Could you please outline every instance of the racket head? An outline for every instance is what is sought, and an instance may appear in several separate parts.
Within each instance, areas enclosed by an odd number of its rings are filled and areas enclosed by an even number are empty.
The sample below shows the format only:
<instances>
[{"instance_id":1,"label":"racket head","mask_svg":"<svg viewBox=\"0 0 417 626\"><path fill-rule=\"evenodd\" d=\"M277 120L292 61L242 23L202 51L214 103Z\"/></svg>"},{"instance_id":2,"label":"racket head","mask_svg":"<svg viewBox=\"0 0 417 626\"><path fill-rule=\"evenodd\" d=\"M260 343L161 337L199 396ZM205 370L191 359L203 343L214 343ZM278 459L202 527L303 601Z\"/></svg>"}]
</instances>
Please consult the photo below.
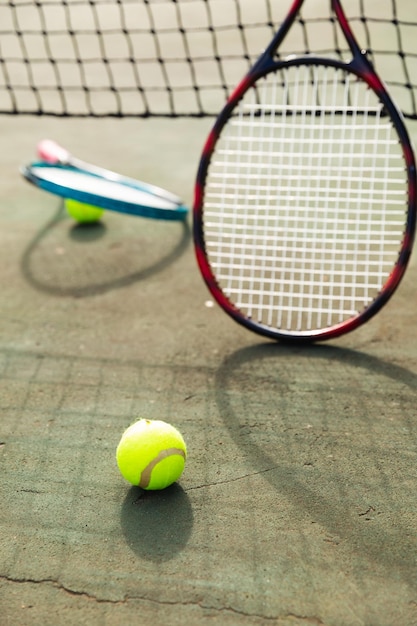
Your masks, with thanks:
<instances>
[{"instance_id":1,"label":"racket head","mask_svg":"<svg viewBox=\"0 0 417 626\"><path fill-rule=\"evenodd\" d=\"M239 323L259 334L275 339L306 342L333 338L355 329L373 316L391 297L404 274L413 246L416 222L416 170L413 150L401 115L370 66L308 56L274 63L267 70L250 73L236 90L217 119L204 148L197 176L194 204L194 240L198 265L211 294L224 310Z\"/></svg>"},{"instance_id":2,"label":"racket head","mask_svg":"<svg viewBox=\"0 0 417 626\"><path fill-rule=\"evenodd\" d=\"M37 146L37 154L42 161L50 164L71 166L76 169L87 172L93 175L144 191L145 192L162 198L170 202L179 206L183 204L181 198L166 190L161 188L117 173L99 166L84 161L74 156L64 147L53 140L45 139L39 142Z\"/></svg>"},{"instance_id":3,"label":"racket head","mask_svg":"<svg viewBox=\"0 0 417 626\"><path fill-rule=\"evenodd\" d=\"M56 195L99 207L104 209L137 216L161 220L185 220L189 209L168 197L157 196L145 189L146 185L139 182L137 187L97 175L89 171L83 170L73 166L41 161L36 161L21 168L22 175L30 182L39 188Z\"/></svg>"}]
</instances>

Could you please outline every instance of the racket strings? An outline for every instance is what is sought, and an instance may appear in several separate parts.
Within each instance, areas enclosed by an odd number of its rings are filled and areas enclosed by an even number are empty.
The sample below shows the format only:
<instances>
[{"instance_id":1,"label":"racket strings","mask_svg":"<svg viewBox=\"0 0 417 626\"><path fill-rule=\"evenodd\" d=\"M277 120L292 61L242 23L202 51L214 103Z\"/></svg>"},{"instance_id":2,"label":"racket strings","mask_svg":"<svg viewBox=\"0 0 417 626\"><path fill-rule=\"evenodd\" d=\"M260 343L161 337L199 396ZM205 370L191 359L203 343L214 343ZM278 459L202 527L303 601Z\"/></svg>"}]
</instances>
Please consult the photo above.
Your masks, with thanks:
<instances>
[{"instance_id":1,"label":"racket strings","mask_svg":"<svg viewBox=\"0 0 417 626\"><path fill-rule=\"evenodd\" d=\"M223 130L210 164L205 190L204 235L209 262L220 287L232 303L247 317L268 326L293 332L306 332L340 323L366 309L381 291L398 259L405 227L407 200L407 182L402 152L396 132L377 97L364 82L345 70L323 65L309 66L299 65L269 74L248 91Z\"/></svg>"}]
</instances>

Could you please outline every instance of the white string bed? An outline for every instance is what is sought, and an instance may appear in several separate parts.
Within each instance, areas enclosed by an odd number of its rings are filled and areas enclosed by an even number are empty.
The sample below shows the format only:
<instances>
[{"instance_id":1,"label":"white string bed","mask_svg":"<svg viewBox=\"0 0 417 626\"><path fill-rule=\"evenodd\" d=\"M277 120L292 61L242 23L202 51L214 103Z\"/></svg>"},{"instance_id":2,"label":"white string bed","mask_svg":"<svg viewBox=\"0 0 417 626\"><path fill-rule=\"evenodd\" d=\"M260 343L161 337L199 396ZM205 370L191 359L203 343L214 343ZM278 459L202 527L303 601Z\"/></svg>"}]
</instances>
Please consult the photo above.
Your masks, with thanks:
<instances>
[{"instance_id":1,"label":"white string bed","mask_svg":"<svg viewBox=\"0 0 417 626\"><path fill-rule=\"evenodd\" d=\"M246 93L234 115L223 130L210 164L205 193L204 234L209 261L224 293L248 318L271 327L288 331L308 331L342 322L369 306L386 282L397 260L404 233L407 204L407 182L403 155L395 129L376 95L352 73L326 65L298 65L268 75Z\"/></svg>"}]
</instances>

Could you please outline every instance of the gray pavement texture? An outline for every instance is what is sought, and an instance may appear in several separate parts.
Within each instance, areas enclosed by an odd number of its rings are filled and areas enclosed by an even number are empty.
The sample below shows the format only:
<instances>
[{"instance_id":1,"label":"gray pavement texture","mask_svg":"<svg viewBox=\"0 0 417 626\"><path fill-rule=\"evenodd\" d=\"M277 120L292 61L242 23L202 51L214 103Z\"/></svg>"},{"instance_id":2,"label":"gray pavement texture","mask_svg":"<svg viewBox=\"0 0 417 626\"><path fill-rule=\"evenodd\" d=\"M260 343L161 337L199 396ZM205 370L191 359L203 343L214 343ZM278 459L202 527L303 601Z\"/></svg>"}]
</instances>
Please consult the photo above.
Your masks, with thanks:
<instances>
[{"instance_id":1,"label":"gray pavement texture","mask_svg":"<svg viewBox=\"0 0 417 626\"><path fill-rule=\"evenodd\" d=\"M0 492L0 623L5 626L60 625L136 625L309 626L409 626L417 624L417 285L415 256L398 291L384 309L365 326L339 340L306 348L286 346L267 341L238 326L213 304L195 263L190 227L106 213L101 226L78 228L64 213L59 200L28 185L18 174L18 166L32 158L38 139L52 137L83 158L170 189L191 204L197 160L211 120L89 120L18 117L1 119L0 184ZM182 430L190 453L181 481L164 492L147 494L126 484L116 468L115 450L123 429L138 417L167 420Z\"/></svg>"}]
</instances>

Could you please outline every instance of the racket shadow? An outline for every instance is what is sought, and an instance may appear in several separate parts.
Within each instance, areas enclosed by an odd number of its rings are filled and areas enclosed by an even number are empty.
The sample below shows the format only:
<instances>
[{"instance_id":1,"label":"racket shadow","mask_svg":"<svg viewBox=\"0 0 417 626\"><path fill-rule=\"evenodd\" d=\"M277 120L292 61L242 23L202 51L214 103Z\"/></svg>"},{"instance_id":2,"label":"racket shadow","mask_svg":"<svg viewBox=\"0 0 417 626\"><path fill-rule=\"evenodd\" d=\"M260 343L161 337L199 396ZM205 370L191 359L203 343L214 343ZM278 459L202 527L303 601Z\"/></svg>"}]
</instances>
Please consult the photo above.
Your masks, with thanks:
<instances>
[{"instance_id":1,"label":"racket shadow","mask_svg":"<svg viewBox=\"0 0 417 626\"><path fill-rule=\"evenodd\" d=\"M261 474L277 494L281 506L293 512L292 518L301 521L298 528L306 562L310 551L308 534L304 535L306 520L322 529L323 540L341 546L340 558L357 561L357 576L365 579L367 572L378 570L386 577L400 578L408 584L415 585L415 529L410 524L408 512L415 508L412 480L417 449L417 424L413 421L417 381L417 375L398 365L388 363L368 354L331 346L320 345L307 347L262 344L240 350L226 358L216 373L215 389L216 403L224 425L246 462L249 475ZM315 568L313 555L310 565ZM277 497L271 497L276 506Z\"/></svg>"},{"instance_id":2,"label":"racket shadow","mask_svg":"<svg viewBox=\"0 0 417 626\"><path fill-rule=\"evenodd\" d=\"M22 255L20 265L23 276L32 287L50 295L82 298L98 295L148 279L169 267L183 255L189 246L191 235L190 227L186 220L170 224L170 237L168 245L160 246L161 254L152 245L152 255L144 251L135 249L132 254L125 253L126 260L125 264L120 262L121 254L113 261L105 258L105 251L101 250L102 260L100 266L100 260L91 253L85 268L80 267L80 254L66 261L61 277L57 268L52 280L45 270L56 267L60 254L64 255L64 246L71 243L88 245L106 240L107 227L103 222L88 226L75 225L54 245L49 245L42 261L44 267L40 269L36 267L36 255L41 255L40 251L46 238L54 233L67 218L64 204L60 203L59 207L52 217L28 244ZM108 250L112 251L122 247L122 242L108 243ZM140 232L142 218L130 218L138 221L138 232ZM66 285L64 280L69 275L71 284ZM136 256L138 268L134 269ZM107 266L100 271L105 262Z\"/></svg>"}]
</instances>

